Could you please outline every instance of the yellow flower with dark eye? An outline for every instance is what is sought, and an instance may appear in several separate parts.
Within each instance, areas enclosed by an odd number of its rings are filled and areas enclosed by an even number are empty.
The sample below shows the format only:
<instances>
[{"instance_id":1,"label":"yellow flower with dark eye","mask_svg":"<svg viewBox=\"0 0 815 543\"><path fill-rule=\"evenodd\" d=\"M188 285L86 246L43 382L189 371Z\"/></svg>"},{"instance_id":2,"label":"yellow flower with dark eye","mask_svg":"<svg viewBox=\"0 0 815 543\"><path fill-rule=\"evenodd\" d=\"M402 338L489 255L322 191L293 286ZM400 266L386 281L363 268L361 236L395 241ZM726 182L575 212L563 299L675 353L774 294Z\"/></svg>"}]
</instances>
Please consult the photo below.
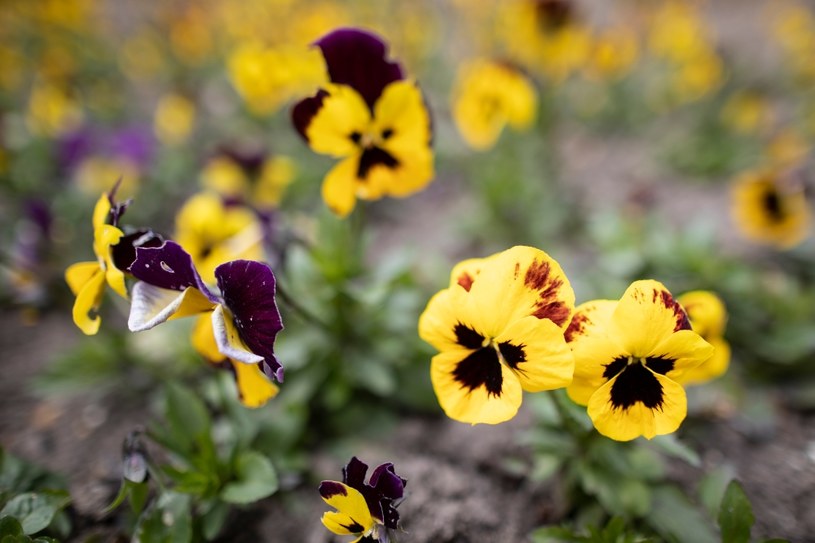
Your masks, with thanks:
<instances>
[{"instance_id":1,"label":"yellow flower with dark eye","mask_svg":"<svg viewBox=\"0 0 815 543\"><path fill-rule=\"evenodd\" d=\"M537 96L531 81L518 69L508 64L484 59L479 59L466 64L459 70L453 93L452 103L454 120L461 135L471 147L481 150L492 147L506 124L516 129L525 129L533 122L537 108Z\"/></svg>"},{"instance_id":2,"label":"yellow flower with dark eye","mask_svg":"<svg viewBox=\"0 0 815 543\"><path fill-rule=\"evenodd\" d=\"M174 238L191 256L205 283L212 284L215 279L214 271L219 265L231 260L243 259L250 260L263 260L263 233L261 225L253 211L241 205L227 205L216 193L202 192L192 197L183 205L176 218L176 234Z\"/></svg>"},{"instance_id":3,"label":"yellow flower with dark eye","mask_svg":"<svg viewBox=\"0 0 815 543\"><path fill-rule=\"evenodd\" d=\"M811 224L811 215L803 183L792 175L784 175L774 170L757 170L744 173L736 180L732 190L732 215L739 230L749 239L786 249L796 246L809 235Z\"/></svg>"},{"instance_id":4,"label":"yellow flower with dark eye","mask_svg":"<svg viewBox=\"0 0 815 543\"><path fill-rule=\"evenodd\" d=\"M723 337L727 316L726 309L721 299L714 293L707 291L692 291L680 295L677 300L687 313L693 330L714 347L714 353L707 361L687 371L679 381L683 384L693 384L702 383L716 378L724 374L729 366L731 350L729 344Z\"/></svg>"},{"instance_id":5,"label":"yellow flower with dark eye","mask_svg":"<svg viewBox=\"0 0 815 543\"><path fill-rule=\"evenodd\" d=\"M431 361L431 381L442 408L449 417L462 422L495 424L511 419L521 405L523 390L534 392L565 387L571 380L575 362L562 334L574 308L574 294L568 280L557 262L544 252L530 247L518 246L487 258L463 261L452 270L450 286L433 296L419 320L419 335L440 351Z\"/></svg>"},{"instance_id":6,"label":"yellow flower with dark eye","mask_svg":"<svg viewBox=\"0 0 815 543\"><path fill-rule=\"evenodd\" d=\"M567 390L570 397L578 404L588 406L588 413L598 431L605 436L621 441L631 440L642 435L649 439L676 431L686 416L687 408L685 391L678 382L685 372L709 359L715 349L691 329L686 313L661 283L651 280L633 282L619 301L597 300L579 305L564 335L575 355L574 380Z\"/></svg>"},{"instance_id":7,"label":"yellow flower with dark eye","mask_svg":"<svg viewBox=\"0 0 815 543\"><path fill-rule=\"evenodd\" d=\"M373 200L387 196L403 197L423 188L433 178L433 155L431 149L431 121L423 96L415 82L404 79L401 66L385 59L386 46L378 37L358 29L340 29L325 36L316 42L325 58L331 83L325 85L313 97L300 101L292 111L292 120L296 129L314 151L342 159L325 177L322 188L323 199L332 211L341 216L346 216L353 210L357 198Z\"/></svg>"},{"instance_id":8,"label":"yellow flower with dark eye","mask_svg":"<svg viewBox=\"0 0 815 543\"><path fill-rule=\"evenodd\" d=\"M111 197L107 194L103 194L96 203L93 215L94 239L93 247L97 260L89 262L80 262L67 267L65 274L65 279L76 298L73 308L73 320L84 334L93 335L97 333L102 319L96 314L100 306L107 284L123 298L128 299L123 271L115 267L111 248L119 242L124 234L118 227L106 223L111 216Z\"/></svg>"},{"instance_id":9,"label":"yellow flower with dark eye","mask_svg":"<svg viewBox=\"0 0 815 543\"><path fill-rule=\"evenodd\" d=\"M286 188L295 177L297 170L295 163L288 157L281 155L269 156L265 153L225 148L212 158L201 173L200 180L203 187L216 192L226 199L245 203L262 212L277 208L282 200Z\"/></svg>"}]
</instances>

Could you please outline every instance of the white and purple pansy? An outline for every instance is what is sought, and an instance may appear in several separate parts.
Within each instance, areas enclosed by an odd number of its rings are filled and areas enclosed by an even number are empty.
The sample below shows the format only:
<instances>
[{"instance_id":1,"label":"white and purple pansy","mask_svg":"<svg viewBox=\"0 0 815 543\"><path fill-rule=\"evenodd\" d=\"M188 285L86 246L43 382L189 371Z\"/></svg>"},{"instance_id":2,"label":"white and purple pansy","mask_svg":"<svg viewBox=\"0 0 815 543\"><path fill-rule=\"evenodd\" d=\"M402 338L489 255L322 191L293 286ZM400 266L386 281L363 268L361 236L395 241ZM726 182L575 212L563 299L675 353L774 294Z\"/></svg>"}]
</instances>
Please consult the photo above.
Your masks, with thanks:
<instances>
[{"instance_id":1,"label":"white and purple pansy","mask_svg":"<svg viewBox=\"0 0 815 543\"><path fill-rule=\"evenodd\" d=\"M194 265L191 257L178 243L168 241L156 248L137 248L135 260L129 268L130 273L139 280L132 288L132 302L128 325L130 331L141 331L149 329L168 320L210 312L213 331L218 350L226 357L245 364L259 364L265 374L279 382L283 381L283 368L275 356L273 349L277 333L284 328L275 300L275 277L270 267L263 263L246 260L237 260L220 265L215 270L217 290L206 285Z\"/></svg>"}]
</instances>

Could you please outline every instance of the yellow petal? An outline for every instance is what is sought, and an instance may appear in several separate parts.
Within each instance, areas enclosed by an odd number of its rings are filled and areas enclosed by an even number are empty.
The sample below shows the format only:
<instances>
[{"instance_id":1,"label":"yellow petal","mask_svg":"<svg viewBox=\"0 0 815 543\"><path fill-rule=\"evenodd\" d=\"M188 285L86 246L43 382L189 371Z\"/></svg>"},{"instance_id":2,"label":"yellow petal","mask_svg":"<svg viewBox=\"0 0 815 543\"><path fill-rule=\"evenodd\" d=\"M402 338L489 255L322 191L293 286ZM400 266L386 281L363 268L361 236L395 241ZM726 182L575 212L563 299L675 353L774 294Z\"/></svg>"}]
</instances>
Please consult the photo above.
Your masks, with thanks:
<instances>
[{"instance_id":1,"label":"yellow petal","mask_svg":"<svg viewBox=\"0 0 815 543\"><path fill-rule=\"evenodd\" d=\"M640 401L627 408L615 407L611 400L611 390L619 376L612 379L595 392L588 404L588 413L598 431L609 438L620 441L629 441L641 435L649 439L657 435L669 434L677 430L686 415L687 409L686 397L683 387L666 377L652 372L662 388L662 403L660 407L650 408Z\"/></svg>"},{"instance_id":2,"label":"yellow petal","mask_svg":"<svg viewBox=\"0 0 815 543\"><path fill-rule=\"evenodd\" d=\"M574 293L568 280L557 262L543 251L531 247L517 246L500 253L483 268L478 280L474 282L467 296L468 303L461 316L483 335L494 338L501 334L507 326L529 315L550 319L563 329L568 325L574 306Z\"/></svg>"},{"instance_id":3,"label":"yellow petal","mask_svg":"<svg viewBox=\"0 0 815 543\"><path fill-rule=\"evenodd\" d=\"M211 316L207 313L197 316L191 334L191 343L196 352L206 359L211 362L218 363L222 362L228 358L219 352L212 326Z\"/></svg>"},{"instance_id":4,"label":"yellow petal","mask_svg":"<svg viewBox=\"0 0 815 543\"><path fill-rule=\"evenodd\" d=\"M372 125L372 132L376 135L381 135L386 131L390 131L388 137L383 141L382 148L399 157L409 158L415 153L427 152L431 139L430 126L430 118L421 92L414 81L400 80L389 84L384 90L374 106L374 119Z\"/></svg>"},{"instance_id":5,"label":"yellow petal","mask_svg":"<svg viewBox=\"0 0 815 543\"><path fill-rule=\"evenodd\" d=\"M511 369L497 362L498 366L494 371L500 371L500 392L496 394L492 393L483 385L473 390L462 384L455 376L456 370L469 353L468 351L452 351L436 355L431 362L431 380L441 407L450 418L462 422L474 424L480 423L497 424L508 420L514 417L522 402L522 389L518 378Z\"/></svg>"},{"instance_id":6,"label":"yellow petal","mask_svg":"<svg viewBox=\"0 0 815 543\"><path fill-rule=\"evenodd\" d=\"M714 338L706 340L714 347L713 355L706 361L697 366L689 369L673 379L684 385L693 385L707 382L723 375L728 369L731 356L731 349L728 343L722 338Z\"/></svg>"},{"instance_id":7,"label":"yellow petal","mask_svg":"<svg viewBox=\"0 0 815 543\"><path fill-rule=\"evenodd\" d=\"M326 503L337 510L336 512L326 512L321 519L326 528L339 535L357 535L366 533L373 528L374 522L364 497L359 491L345 484L332 481L332 486L340 490L328 497L322 496ZM363 528L358 531L350 531L349 527L356 526Z\"/></svg>"},{"instance_id":8,"label":"yellow petal","mask_svg":"<svg viewBox=\"0 0 815 543\"><path fill-rule=\"evenodd\" d=\"M322 187L322 197L328 207L336 214L341 217L347 216L354 209L356 201L358 157L353 156L343 160L338 164L326 175Z\"/></svg>"},{"instance_id":9,"label":"yellow petal","mask_svg":"<svg viewBox=\"0 0 815 543\"><path fill-rule=\"evenodd\" d=\"M65 279L75 297L82 289L100 269L99 262L81 262L73 264L66 269Z\"/></svg>"},{"instance_id":10,"label":"yellow petal","mask_svg":"<svg viewBox=\"0 0 815 543\"><path fill-rule=\"evenodd\" d=\"M110 200L107 193L103 193L95 205L92 220L92 224L95 230L106 224L107 220L108 220L111 208Z\"/></svg>"},{"instance_id":11,"label":"yellow petal","mask_svg":"<svg viewBox=\"0 0 815 543\"><path fill-rule=\"evenodd\" d=\"M232 361L232 366L235 371L235 376L240 400L243 405L249 408L257 408L265 405L267 401L276 396L279 391L279 387L270 380L263 372L258 364L247 364L240 362Z\"/></svg>"},{"instance_id":12,"label":"yellow petal","mask_svg":"<svg viewBox=\"0 0 815 543\"><path fill-rule=\"evenodd\" d=\"M233 317L230 311L219 304L214 309L211 316L214 336L220 353L235 361L247 364L257 364L263 361L263 357L256 354L251 351L241 338L237 329L234 323Z\"/></svg>"},{"instance_id":13,"label":"yellow petal","mask_svg":"<svg viewBox=\"0 0 815 543\"><path fill-rule=\"evenodd\" d=\"M691 330L680 330L665 338L652 352L646 355L650 358L659 358L673 361L673 368L664 374L670 378L679 381L684 373L707 361L713 354L714 350L713 346Z\"/></svg>"},{"instance_id":14,"label":"yellow petal","mask_svg":"<svg viewBox=\"0 0 815 543\"><path fill-rule=\"evenodd\" d=\"M81 331L87 335L93 335L97 333L101 323L101 319L96 313L100 306L105 289L105 274L97 264L97 272L92 275L78 292L73 308L72 314L75 324L79 327ZM87 270L82 271L84 274Z\"/></svg>"},{"instance_id":15,"label":"yellow petal","mask_svg":"<svg viewBox=\"0 0 815 543\"><path fill-rule=\"evenodd\" d=\"M493 341L498 345L508 364L515 371L523 389L529 392L536 392L561 388L571 384L574 368L574 357L563 336L563 331L549 319L540 319L530 316L515 322ZM523 360L516 363L508 357L512 353Z\"/></svg>"},{"instance_id":16,"label":"yellow petal","mask_svg":"<svg viewBox=\"0 0 815 543\"><path fill-rule=\"evenodd\" d=\"M453 289L446 289L439 292L431 298L424 312L420 315L418 325L420 337L440 351L446 351L465 348L458 341L455 331L457 324L463 324L471 327L470 323L462 322L459 313L458 308L462 301L462 296Z\"/></svg>"},{"instance_id":17,"label":"yellow petal","mask_svg":"<svg viewBox=\"0 0 815 543\"><path fill-rule=\"evenodd\" d=\"M121 230L111 225L104 224L94 230L94 251L97 257L104 266L106 280L109 286L123 298L127 299L127 293L125 284L124 273L116 268L112 260L111 247L119 242L124 235Z\"/></svg>"},{"instance_id":18,"label":"yellow petal","mask_svg":"<svg viewBox=\"0 0 815 543\"><path fill-rule=\"evenodd\" d=\"M183 291L179 291L161 288L139 281L132 288L132 299L128 323L129 330L134 332L148 330L168 320L189 316L211 311L216 306L196 288L188 287Z\"/></svg>"},{"instance_id":19,"label":"yellow petal","mask_svg":"<svg viewBox=\"0 0 815 543\"><path fill-rule=\"evenodd\" d=\"M456 264L451 272L450 281L450 286L459 285L467 291L469 291L473 283L489 260L497 257L499 255L493 255L492 257L482 258L476 258L465 260Z\"/></svg>"},{"instance_id":20,"label":"yellow petal","mask_svg":"<svg viewBox=\"0 0 815 543\"><path fill-rule=\"evenodd\" d=\"M325 86L324 90L329 94L322 99L321 106L306 129L306 133L310 147L316 152L336 157L346 157L358 152L357 144L350 138L354 132L361 135L367 132L371 119L370 110L361 96L351 86L331 84Z\"/></svg>"},{"instance_id":21,"label":"yellow petal","mask_svg":"<svg viewBox=\"0 0 815 543\"><path fill-rule=\"evenodd\" d=\"M721 299L714 292L698 290L685 293L679 296L677 300L685 310L691 322L692 329L704 338L721 336L724 332L727 316L726 309Z\"/></svg>"},{"instance_id":22,"label":"yellow petal","mask_svg":"<svg viewBox=\"0 0 815 543\"><path fill-rule=\"evenodd\" d=\"M652 280L641 280L631 284L618 303L609 325L609 335L617 340L623 348L636 357L647 357L667 337L684 327L690 327L683 309L673 298L668 290L659 282Z\"/></svg>"}]
</instances>

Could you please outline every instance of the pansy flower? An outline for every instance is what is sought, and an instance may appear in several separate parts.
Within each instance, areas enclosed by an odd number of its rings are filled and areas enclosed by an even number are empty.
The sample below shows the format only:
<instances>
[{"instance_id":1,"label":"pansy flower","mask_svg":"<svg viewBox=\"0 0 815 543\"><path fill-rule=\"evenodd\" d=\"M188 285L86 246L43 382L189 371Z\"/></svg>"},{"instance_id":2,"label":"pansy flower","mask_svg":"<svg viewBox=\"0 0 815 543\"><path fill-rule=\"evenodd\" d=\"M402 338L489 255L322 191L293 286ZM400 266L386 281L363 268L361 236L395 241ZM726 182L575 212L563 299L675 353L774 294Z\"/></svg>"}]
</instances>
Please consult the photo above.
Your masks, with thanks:
<instances>
[{"instance_id":1,"label":"pansy flower","mask_svg":"<svg viewBox=\"0 0 815 543\"><path fill-rule=\"evenodd\" d=\"M373 200L388 196L403 197L423 188L433 178L433 155L430 147L432 135L430 115L420 90L414 81L405 79L400 65L386 59L386 44L376 36L361 30L348 28L334 31L315 42L324 56L330 80L312 97L302 100L292 110L293 125L315 152L342 159L325 177L322 188L323 197L330 210L341 216L346 216L353 210L357 198Z\"/></svg>"},{"instance_id":2,"label":"pansy flower","mask_svg":"<svg viewBox=\"0 0 815 543\"><path fill-rule=\"evenodd\" d=\"M268 378L283 381L283 368L275 356L273 348L276 335L283 327L275 300L275 276L267 264L245 260L237 260L220 265L214 271L218 292L214 292L206 285L193 264L192 258L176 242L168 241L158 248L138 249L135 261L130 268L131 273L139 280L132 289L132 302L128 325L130 331L144 331L171 319L195 315L207 317L199 320L194 331L193 342L196 349L213 362L228 362L234 370L242 401L248 406L257 407L276 394L277 388Z\"/></svg>"},{"instance_id":3,"label":"pansy flower","mask_svg":"<svg viewBox=\"0 0 815 543\"><path fill-rule=\"evenodd\" d=\"M134 260L136 246L160 244L160 237L148 230L141 230L125 234L117 225L128 203L115 203L114 198L116 187L110 193L103 194L95 205L92 221L94 232L93 250L96 256L96 261L80 262L69 266L65 272L65 279L76 298L72 313L75 324L87 335L93 335L97 333L101 323L98 313L107 285L123 298L128 299L124 272Z\"/></svg>"},{"instance_id":4,"label":"pansy flower","mask_svg":"<svg viewBox=\"0 0 815 543\"><path fill-rule=\"evenodd\" d=\"M731 353L730 345L723 336L727 319L727 312L723 301L713 292L700 290L684 293L676 298L687 313L692 329L715 348L714 353L707 361L689 370L679 379L682 384L698 384L714 379L724 374L728 369Z\"/></svg>"},{"instance_id":5,"label":"pansy flower","mask_svg":"<svg viewBox=\"0 0 815 543\"><path fill-rule=\"evenodd\" d=\"M633 282L619 301L597 300L579 305L564 335L574 351L575 361L574 380L567 390L570 397L578 404L588 406L588 413L599 433L616 440L627 441L642 435L649 439L655 436L675 432L685 417L687 409L685 392L679 382L685 372L709 359L715 349L692 330L685 311L661 283L651 280Z\"/></svg>"},{"instance_id":6,"label":"pansy flower","mask_svg":"<svg viewBox=\"0 0 815 543\"><path fill-rule=\"evenodd\" d=\"M239 204L230 205L214 192L201 192L188 199L176 215L176 231L173 239L191 255L195 264L205 283L211 284L215 281L214 271L217 266L231 260L241 259L252 260L261 260L263 256L263 230L260 222L252 210Z\"/></svg>"},{"instance_id":7,"label":"pansy flower","mask_svg":"<svg viewBox=\"0 0 815 543\"><path fill-rule=\"evenodd\" d=\"M390 540L389 531L398 528L399 515L395 506L403 497L406 480L395 473L393 463L384 463L375 468L366 484L365 479L368 465L353 457L343 469L343 482L323 481L318 488L324 501L338 510L324 513L321 520L328 530L336 534L357 536L353 543L367 536L384 543Z\"/></svg>"},{"instance_id":8,"label":"pansy flower","mask_svg":"<svg viewBox=\"0 0 815 543\"><path fill-rule=\"evenodd\" d=\"M534 120L537 107L537 98L535 88L527 76L511 64L483 59L478 59L463 65L459 71L453 92L453 117L460 134L471 147L481 150L492 147L505 126L509 125L518 130L527 128Z\"/></svg>"},{"instance_id":9,"label":"pansy flower","mask_svg":"<svg viewBox=\"0 0 815 543\"><path fill-rule=\"evenodd\" d=\"M797 178L791 175L782 175L777 171L771 169L745 172L736 180L732 190L732 215L739 230L749 239L773 245L782 249L789 249L801 243L810 233L811 225L811 215L803 183Z\"/></svg>"},{"instance_id":10,"label":"pansy flower","mask_svg":"<svg viewBox=\"0 0 815 543\"><path fill-rule=\"evenodd\" d=\"M511 419L521 406L523 390L534 392L564 387L570 383L574 367L573 356L562 335L574 309L574 294L570 284L557 262L544 252L530 247L518 246L487 258L467 260L453 268L449 287L433 296L419 320L419 335L440 351L431 361L431 378L435 392L447 416L462 422L495 424Z\"/></svg>"}]
</instances>

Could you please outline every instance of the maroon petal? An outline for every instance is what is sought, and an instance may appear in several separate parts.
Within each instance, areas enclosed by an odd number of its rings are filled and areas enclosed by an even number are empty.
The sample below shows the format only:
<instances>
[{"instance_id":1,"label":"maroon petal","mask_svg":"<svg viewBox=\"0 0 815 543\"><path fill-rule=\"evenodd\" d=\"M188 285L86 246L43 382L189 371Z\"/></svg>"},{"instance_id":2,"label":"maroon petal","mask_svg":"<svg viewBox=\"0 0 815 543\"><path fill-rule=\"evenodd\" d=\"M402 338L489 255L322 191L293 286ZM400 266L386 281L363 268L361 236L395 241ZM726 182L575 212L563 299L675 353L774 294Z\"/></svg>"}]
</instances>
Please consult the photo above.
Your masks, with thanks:
<instances>
[{"instance_id":1,"label":"maroon petal","mask_svg":"<svg viewBox=\"0 0 815 543\"><path fill-rule=\"evenodd\" d=\"M283 368L274 355L274 343L277 333L284 328L275 300L275 277L270 267L263 263L245 260L237 260L218 266L214 272L226 307L232 312L235 325L242 340L252 352L265 358L264 371L279 382L283 382Z\"/></svg>"},{"instance_id":2,"label":"maroon petal","mask_svg":"<svg viewBox=\"0 0 815 543\"><path fill-rule=\"evenodd\" d=\"M401 66L386 59L387 46L378 36L363 30L352 28L344 28L333 31L314 43L321 49L325 59L330 80L335 83L349 85L361 95L371 109L387 85L404 77Z\"/></svg>"},{"instance_id":3,"label":"maroon petal","mask_svg":"<svg viewBox=\"0 0 815 543\"><path fill-rule=\"evenodd\" d=\"M341 495L343 496L347 495L347 491L345 487L341 484L335 481L330 481L326 480L321 482L319 486L319 492L323 498L327 500L337 495Z\"/></svg>"},{"instance_id":4,"label":"maroon petal","mask_svg":"<svg viewBox=\"0 0 815 543\"><path fill-rule=\"evenodd\" d=\"M350 486L359 490L363 489L366 474L368 469L368 465L361 461L356 457L354 456L342 470L343 476L343 482Z\"/></svg>"},{"instance_id":5,"label":"maroon petal","mask_svg":"<svg viewBox=\"0 0 815 543\"><path fill-rule=\"evenodd\" d=\"M398 476L392 463L385 463L377 467L373 472L370 478L370 484L381 496L393 500L402 499L406 480Z\"/></svg>"},{"instance_id":6,"label":"maroon petal","mask_svg":"<svg viewBox=\"0 0 815 543\"><path fill-rule=\"evenodd\" d=\"M143 229L129 233L122 237L118 243L110 248L114 265L120 270L127 271L134 262L136 258L136 250L140 247L146 248L151 247L155 248L161 246L164 240L161 235L149 229Z\"/></svg>"},{"instance_id":7,"label":"maroon petal","mask_svg":"<svg viewBox=\"0 0 815 543\"><path fill-rule=\"evenodd\" d=\"M190 255L178 244L172 241L167 241L159 247L137 247L136 252L136 257L129 271L136 278L148 284L161 288L182 291L189 287L196 288L215 304L221 301L209 291L195 268Z\"/></svg>"},{"instance_id":8,"label":"maroon petal","mask_svg":"<svg viewBox=\"0 0 815 543\"><path fill-rule=\"evenodd\" d=\"M308 142L307 129L313 118L322 106L323 100L329 94L324 90L319 90L314 96L300 101L292 109L291 117L293 125L304 140Z\"/></svg>"}]
</instances>

